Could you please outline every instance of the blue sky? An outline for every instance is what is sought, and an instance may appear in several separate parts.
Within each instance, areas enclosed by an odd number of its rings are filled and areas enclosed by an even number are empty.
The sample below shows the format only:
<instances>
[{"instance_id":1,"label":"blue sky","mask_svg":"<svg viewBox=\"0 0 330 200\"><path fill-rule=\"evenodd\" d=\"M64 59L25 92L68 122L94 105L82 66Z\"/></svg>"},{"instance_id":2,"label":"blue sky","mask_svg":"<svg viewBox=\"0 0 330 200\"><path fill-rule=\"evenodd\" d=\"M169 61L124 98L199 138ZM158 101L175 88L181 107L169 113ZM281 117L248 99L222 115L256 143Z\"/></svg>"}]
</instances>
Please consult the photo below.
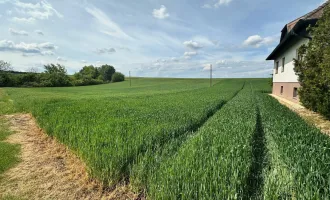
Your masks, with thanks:
<instances>
[{"instance_id":1,"label":"blue sky","mask_svg":"<svg viewBox=\"0 0 330 200\"><path fill-rule=\"evenodd\" d=\"M129 70L133 76L166 77L195 77L200 78L209 76L209 67L212 63L214 77L268 77L272 70L273 62L264 60L278 43L281 30L285 24L303 15L321 5L324 0L169 0L95 0L91 1L83 0L29 0L0 0L0 60L9 61L15 70L24 71L36 70L41 72L45 63L59 63L65 65L69 74L79 71L84 65L94 65L111 64L119 71L127 75Z\"/></svg>"}]
</instances>

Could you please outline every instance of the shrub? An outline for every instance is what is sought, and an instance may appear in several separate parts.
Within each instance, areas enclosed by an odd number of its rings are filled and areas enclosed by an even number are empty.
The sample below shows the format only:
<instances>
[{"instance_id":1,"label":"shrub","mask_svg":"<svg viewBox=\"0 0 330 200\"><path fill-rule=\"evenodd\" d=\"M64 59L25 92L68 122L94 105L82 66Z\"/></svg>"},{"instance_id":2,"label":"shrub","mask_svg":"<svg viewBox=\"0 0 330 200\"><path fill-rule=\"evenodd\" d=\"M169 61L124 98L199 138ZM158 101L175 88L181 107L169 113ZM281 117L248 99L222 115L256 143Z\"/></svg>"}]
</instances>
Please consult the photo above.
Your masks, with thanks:
<instances>
[{"instance_id":1,"label":"shrub","mask_svg":"<svg viewBox=\"0 0 330 200\"><path fill-rule=\"evenodd\" d=\"M112 82L120 82L125 80L125 78L124 74L123 74L119 72L115 72L112 76Z\"/></svg>"}]
</instances>

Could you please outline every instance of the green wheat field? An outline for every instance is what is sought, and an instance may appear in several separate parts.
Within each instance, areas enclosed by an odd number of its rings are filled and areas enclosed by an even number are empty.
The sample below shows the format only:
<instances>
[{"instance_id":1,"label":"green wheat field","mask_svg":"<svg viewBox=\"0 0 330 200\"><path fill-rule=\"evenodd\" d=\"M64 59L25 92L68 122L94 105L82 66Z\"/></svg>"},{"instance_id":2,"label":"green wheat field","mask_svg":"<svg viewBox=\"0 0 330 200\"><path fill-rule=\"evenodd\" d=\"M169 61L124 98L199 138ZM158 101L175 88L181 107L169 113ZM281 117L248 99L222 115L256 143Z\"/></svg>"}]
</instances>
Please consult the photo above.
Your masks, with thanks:
<instances>
[{"instance_id":1,"label":"green wheat field","mask_svg":"<svg viewBox=\"0 0 330 200\"><path fill-rule=\"evenodd\" d=\"M26 112L31 113L49 136L54 137L74 151L87 165L90 176L97 179L110 186L125 182L136 192L144 192L148 199L303 199L327 199L330 195L330 138L322 133L316 128L308 124L297 115L268 95L272 91L268 79L215 79L211 88L207 79L168 79L134 78L130 87L129 81L93 86L57 88L3 88L0 113Z\"/></svg>"}]
</instances>

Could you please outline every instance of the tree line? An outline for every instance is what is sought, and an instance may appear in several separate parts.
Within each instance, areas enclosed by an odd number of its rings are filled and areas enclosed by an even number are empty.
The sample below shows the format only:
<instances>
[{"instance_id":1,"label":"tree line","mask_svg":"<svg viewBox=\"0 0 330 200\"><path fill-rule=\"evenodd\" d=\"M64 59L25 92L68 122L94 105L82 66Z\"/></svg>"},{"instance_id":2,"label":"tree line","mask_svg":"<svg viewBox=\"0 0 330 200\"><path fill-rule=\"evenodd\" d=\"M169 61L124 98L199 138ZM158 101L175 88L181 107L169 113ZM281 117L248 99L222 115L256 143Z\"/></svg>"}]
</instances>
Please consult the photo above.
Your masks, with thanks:
<instances>
[{"instance_id":1,"label":"tree line","mask_svg":"<svg viewBox=\"0 0 330 200\"><path fill-rule=\"evenodd\" d=\"M33 71L29 72L16 72L12 70L10 63L0 60L0 87L53 87L76 86L81 86L102 84L107 83L125 81L125 76L121 73L116 71L114 67L110 65L103 65L99 67L96 67L92 65L88 66L84 66L80 71L71 76L67 74L65 66L58 64L50 64L44 65L44 72L40 73L37 73Z\"/></svg>"},{"instance_id":2,"label":"tree line","mask_svg":"<svg viewBox=\"0 0 330 200\"><path fill-rule=\"evenodd\" d=\"M312 28L309 28L312 38L312 40L306 45L301 46L298 52L298 57L295 61L295 71L298 76L300 83L302 87L298 90L301 103L307 108L316 112L320 113L326 117L326 118L330 119L330 31L330 6L328 5L324 12L322 17L318 21L316 26Z\"/></svg>"}]
</instances>

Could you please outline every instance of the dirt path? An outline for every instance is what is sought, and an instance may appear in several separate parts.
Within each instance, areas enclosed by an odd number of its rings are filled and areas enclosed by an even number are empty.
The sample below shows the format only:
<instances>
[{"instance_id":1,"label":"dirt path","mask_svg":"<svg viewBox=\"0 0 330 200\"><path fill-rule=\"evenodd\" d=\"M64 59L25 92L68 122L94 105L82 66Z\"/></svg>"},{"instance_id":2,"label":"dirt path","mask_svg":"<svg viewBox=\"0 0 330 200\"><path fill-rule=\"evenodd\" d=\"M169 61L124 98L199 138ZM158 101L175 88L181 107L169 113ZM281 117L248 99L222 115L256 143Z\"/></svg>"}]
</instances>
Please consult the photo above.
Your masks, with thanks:
<instances>
[{"instance_id":1,"label":"dirt path","mask_svg":"<svg viewBox=\"0 0 330 200\"><path fill-rule=\"evenodd\" d=\"M278 100L280 103L286 106L290 109L298 114L309 123L313 124L314 125L319 128L322 132L328 135L330 135L330 121L325 119L319 114L314 112L307 109L301 105L290 101L280 97L271 94L271 96Z\"/></svg>"},{"instance_id":2,"label":"dirt path","mask_svg":"<svg viewBox=\"0 0 330 200\"><path fill-rule=\"evenodd\" d=\"M16 197L24 199L137 199L136 195L129 191L127 187L122 186L110 191L104 190L101 184L88 178L85 165L72 153L63 145L52 139L42 132L31 115L27 114L5 115L5 117L9 120L11 129L16 133L9 136L6 142L17 144L21 144L21 154L20 156L21 162L13 168L9 169L0 179L0 197Z\"/></svg>"}]
</instances>

